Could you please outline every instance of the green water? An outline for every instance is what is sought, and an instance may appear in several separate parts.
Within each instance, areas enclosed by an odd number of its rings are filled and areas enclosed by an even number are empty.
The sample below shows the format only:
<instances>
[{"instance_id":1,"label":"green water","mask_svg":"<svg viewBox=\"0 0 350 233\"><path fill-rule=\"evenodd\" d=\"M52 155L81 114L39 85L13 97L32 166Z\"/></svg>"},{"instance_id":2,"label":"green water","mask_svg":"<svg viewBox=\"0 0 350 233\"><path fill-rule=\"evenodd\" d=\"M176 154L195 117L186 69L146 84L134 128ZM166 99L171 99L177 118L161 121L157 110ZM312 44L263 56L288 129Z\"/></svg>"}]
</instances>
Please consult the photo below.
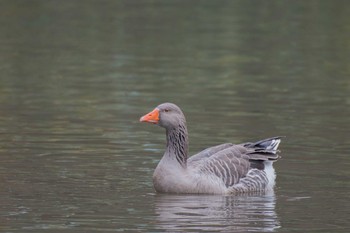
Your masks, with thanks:
<instances>
[{"instance_id":1,"label":"green water","mask_svg":"<svg viewBox=\"0 0 350 233\"><path fill-rule=\"evenodd\" d=\"M78 1L2 0L0 7L0 232L172 232L176 231L239 232L255 231L300 232L349 232L350 154L349 136L350 130L350 6L346 1ZM275 163L277 183L274 194L259 196L158 195L153 191L152 175L165 147L164 130L158 127L139 123L138 118L159 104L167 101L177 103L186 114L190 136L190 152L194 153L209 146L225 142L240 143L277 135L286 136L280 147L282 159Z\"/></svg>"}]
</instances>

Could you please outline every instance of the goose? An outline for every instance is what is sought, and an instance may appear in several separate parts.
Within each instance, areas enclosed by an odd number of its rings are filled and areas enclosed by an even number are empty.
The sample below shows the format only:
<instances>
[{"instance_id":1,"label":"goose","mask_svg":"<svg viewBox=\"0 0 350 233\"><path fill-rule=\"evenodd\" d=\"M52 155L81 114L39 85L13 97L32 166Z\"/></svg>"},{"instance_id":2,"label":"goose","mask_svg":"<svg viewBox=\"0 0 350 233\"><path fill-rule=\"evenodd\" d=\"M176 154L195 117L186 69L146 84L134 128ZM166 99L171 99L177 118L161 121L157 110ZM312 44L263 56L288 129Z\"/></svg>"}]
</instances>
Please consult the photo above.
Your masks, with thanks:
<instances>
[{"instance_id":1,"label":"goose","mask_svg":"<svg viewBox=\"0 0 350 233\"><path fill-rule=\"evenodd\" d=\"M163 193L171 193L214 194L234 194L271 191L275 184L276 175L272 163L280 158L277 149L282 137L275 137L269 138L252 143L250 142L238 144L226 143L208 148L188 158L188 151L189 143L185 116L180 108L176 105L172 103L163 103L158 106L152 111L146 114L140 118L140 122L152 123L165 128L166 134L166 147L165 152L154 172L153 177L153 184L156 192Z\"/></svg>"}]
</instances>

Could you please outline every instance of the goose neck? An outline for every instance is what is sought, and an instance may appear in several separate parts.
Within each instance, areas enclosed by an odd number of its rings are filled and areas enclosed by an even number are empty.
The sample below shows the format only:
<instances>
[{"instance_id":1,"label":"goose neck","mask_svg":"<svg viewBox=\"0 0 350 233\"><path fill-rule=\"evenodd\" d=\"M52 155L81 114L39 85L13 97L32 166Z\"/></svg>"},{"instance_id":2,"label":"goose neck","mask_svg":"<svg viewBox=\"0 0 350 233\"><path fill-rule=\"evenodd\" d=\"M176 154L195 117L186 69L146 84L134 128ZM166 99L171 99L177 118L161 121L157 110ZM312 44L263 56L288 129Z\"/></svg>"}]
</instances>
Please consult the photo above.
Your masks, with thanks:
<instances>
[{"instance_id":1,"label":"goose neck","mask_svg":"<svg viewBox=\"0 0 350 233\"><path fill-rule=\"evenodd\" d=\"M179 127L174 127L166 130L167 140L167 147L166 152L169 156L174 157L179 164L184 167L186 167L187 163L188 153L188 139L187 128L185 124L181 124L177 126Z\"/></svg>"}]
</instances>

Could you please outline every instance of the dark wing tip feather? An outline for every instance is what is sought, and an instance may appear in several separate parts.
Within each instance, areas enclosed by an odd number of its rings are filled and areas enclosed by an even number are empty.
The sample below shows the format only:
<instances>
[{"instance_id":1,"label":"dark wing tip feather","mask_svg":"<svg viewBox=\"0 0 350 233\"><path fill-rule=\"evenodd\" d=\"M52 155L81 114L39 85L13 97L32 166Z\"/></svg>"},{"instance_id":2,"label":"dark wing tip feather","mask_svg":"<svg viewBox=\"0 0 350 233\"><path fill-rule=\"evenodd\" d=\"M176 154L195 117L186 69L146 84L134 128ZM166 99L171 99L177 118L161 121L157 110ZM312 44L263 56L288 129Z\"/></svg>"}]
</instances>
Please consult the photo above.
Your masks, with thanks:
<instances>
[{"instance_id":1,"label":"dark wing tip feather","mask_svg":"<svg viewBox=\"0 0 350 233\"><path fill-rule=\"evenodd\" d=\"M277 150L279 144L282 137L283 136L279 136L275 137L264 139L254 143L247 143L243 145L248 149L247 155L249 155L249 160L252 161L275 161L279 159L281 157L277 154L281 151Z\"/></svg>"}]
</instances>

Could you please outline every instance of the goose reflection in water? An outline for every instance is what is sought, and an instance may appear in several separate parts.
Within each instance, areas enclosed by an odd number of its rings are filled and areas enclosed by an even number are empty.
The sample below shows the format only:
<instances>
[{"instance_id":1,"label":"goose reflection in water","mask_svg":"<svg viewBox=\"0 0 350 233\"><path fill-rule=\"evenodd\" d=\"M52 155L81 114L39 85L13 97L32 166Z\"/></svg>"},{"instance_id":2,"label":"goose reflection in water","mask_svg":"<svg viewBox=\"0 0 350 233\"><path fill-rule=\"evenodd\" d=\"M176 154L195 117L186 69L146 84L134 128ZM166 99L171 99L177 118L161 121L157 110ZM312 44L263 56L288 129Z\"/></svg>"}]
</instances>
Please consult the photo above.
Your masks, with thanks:
<instances>
[{"instance_id":1,"label":"goose reflection in water","mask_svg":"<svg viewBox=\"0 0 350 233\"><path fill-rule=\"evenodd\" d=\"M271 232L281 227L275 209L276 202L274 193L270 193L262 196L255 195L227 196L205 195L156 195L155 211L158 216L157 226L171 232L176 231L205 231L212 232L216 231L223 232L244 232L248 231L267 232Z\"/></svg>"}]
</instances>

